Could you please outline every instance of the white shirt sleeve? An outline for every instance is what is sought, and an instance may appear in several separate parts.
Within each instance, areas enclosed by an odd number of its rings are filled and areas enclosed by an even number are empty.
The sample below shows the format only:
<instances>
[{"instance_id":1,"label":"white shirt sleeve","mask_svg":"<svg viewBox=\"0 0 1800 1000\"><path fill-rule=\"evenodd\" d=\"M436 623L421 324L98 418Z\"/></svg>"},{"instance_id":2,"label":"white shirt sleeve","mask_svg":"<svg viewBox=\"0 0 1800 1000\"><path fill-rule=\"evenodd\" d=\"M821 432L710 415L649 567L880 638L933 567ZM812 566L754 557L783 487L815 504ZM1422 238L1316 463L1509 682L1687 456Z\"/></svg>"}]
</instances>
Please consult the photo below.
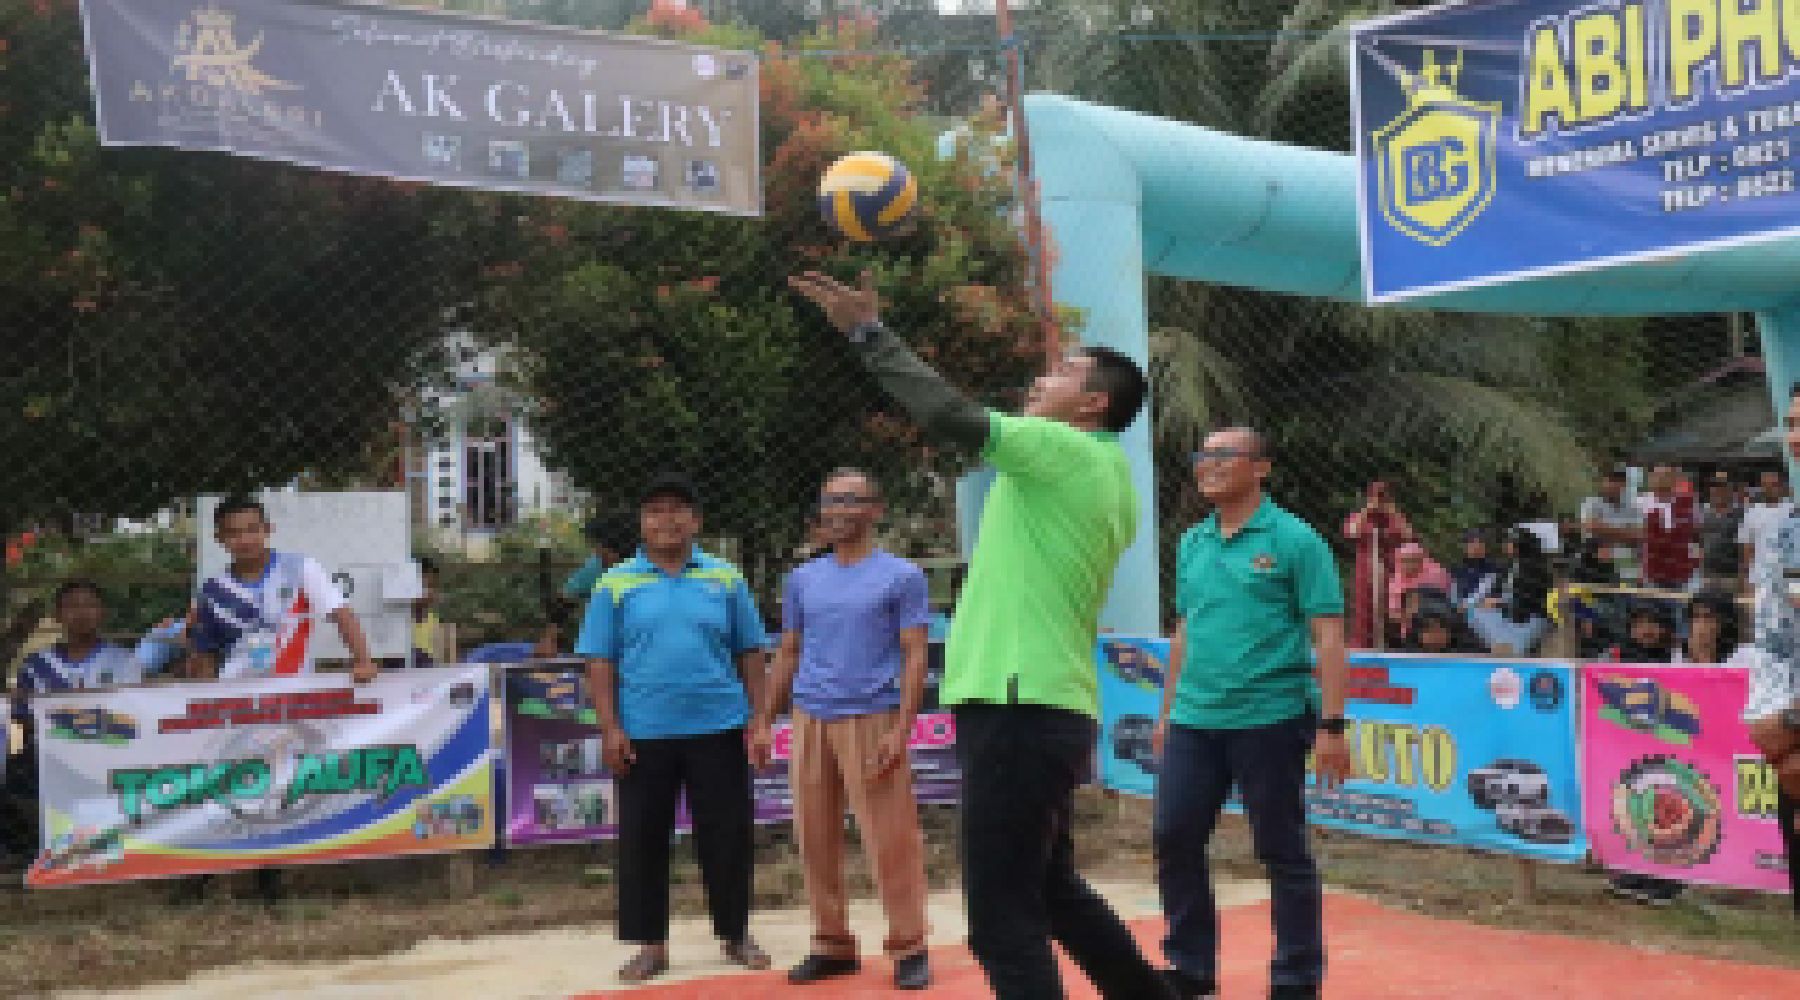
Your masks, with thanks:
<instances>
[{"instance_id":1,"label":"white shirt sleeve","mask_svg":"<svg viewBox=\"0 0 1800 1000\"><path fill-rule=\"evenodd\" d=\"M309 557L304 557L301 568L301 586L314 618L323 618L346 606L347 600L320 563Z\"/></svg>"},{"instance_id":2,"label":"white shirt sleeve","mask_svg":"<svg viewBox=\"0 0 1800 1000\"><path fill-rule=\"evenodd\" d=\"M1736 542L1741 545L1754 544L1755 540L1755 526L1758 520L1758 513L1762 508L1758 505L1748 509L1740 522L1736 537Z\"/></svg>"},{"instance_id":3,"label":"white shirt sleeve","mask_svg":"<svg viewBox=\"0 0 1800 1000\"><path fill-rule=\"evenodd\" d=\"M1794 666L1779 659L1755 644L1744 644L1735 651L1728 663L1748 667L1748 695L1743 717L1746 722L1753 722L1770 717L1790 707L1797 697Z\"/></svg>"}]
</instances>

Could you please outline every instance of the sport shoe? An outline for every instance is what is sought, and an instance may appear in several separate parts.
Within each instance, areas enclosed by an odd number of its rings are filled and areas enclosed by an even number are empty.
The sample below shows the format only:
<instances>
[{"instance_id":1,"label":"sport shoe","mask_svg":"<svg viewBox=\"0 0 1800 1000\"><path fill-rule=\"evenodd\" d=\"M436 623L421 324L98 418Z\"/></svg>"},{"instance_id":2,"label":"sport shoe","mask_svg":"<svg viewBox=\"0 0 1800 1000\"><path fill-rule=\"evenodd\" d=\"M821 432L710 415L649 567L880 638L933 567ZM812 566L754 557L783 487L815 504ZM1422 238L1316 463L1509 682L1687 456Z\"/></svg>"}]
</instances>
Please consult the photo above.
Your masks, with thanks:
<instances>
[{"instance_id":1,"label":"sport shoe","mask_svg":"<svg viewBox=\"0 0 1800 1000\"><path fill-rule=\"evenodd\" d=\"M894 981L897 988L904 990L922 990L930 987L931 979L928 958L925 953L921 952L901 959L895 965Z\"/></svg>"},{"instance_id":2,"label":"sport shoe","mask_svg":"<svg viewBox=\"0 0 1800 1000\"><path fill-rule=\"evenodd\" d=\"M1272 986L1269 995L1271 1000L1320 1000L1322 990L1318 984L1277 984Z\"/></svg>"},{"instance_id":3,"label":"sport shoe","mask_svg":"<svg viewBox=\"0 0 1800 1000\"><path fill-rule=\"evenodd\" d=\"M1175 968L1158 970L1161 977L1171 993L1180 1000L1199 1000L1217 996L1217 986L1213 980L1195 977Z\"/></svg>"},{"instance_id":4,"label":"sport shoe","mask_svg":"<svg viewBox=\"0 0 1800 1000\"><path fill-rule=\"evenodd\" d=\"M859 959L822 956L814 954L809 956L790 970L787 977L790 984L803 985L820 981L854 974L860 970Z\"/></svg>"}]
</instances>

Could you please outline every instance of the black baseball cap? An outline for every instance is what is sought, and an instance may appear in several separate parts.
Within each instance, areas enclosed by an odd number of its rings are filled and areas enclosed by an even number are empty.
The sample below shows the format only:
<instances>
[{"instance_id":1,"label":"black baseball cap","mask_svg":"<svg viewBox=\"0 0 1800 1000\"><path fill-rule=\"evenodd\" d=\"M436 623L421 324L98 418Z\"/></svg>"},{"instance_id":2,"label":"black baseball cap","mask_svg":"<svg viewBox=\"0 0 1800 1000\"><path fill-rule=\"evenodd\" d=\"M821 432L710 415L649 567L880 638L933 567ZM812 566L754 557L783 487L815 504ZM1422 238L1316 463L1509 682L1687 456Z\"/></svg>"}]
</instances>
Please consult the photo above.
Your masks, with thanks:
<instances>
[{"instance_id":1,"label":"black baseball cap","mask_svg":"<svg viewBox=\"0 0 1800 1000\"><path fill-rule=\"evenodd\" d=\"M665 497L676 497L697 510L702 507L699 492L691 480L683 474L675 472L666 472L655 477L640 495L639 504L641 506L653 499Z\"/></svg>"}]
</instances>

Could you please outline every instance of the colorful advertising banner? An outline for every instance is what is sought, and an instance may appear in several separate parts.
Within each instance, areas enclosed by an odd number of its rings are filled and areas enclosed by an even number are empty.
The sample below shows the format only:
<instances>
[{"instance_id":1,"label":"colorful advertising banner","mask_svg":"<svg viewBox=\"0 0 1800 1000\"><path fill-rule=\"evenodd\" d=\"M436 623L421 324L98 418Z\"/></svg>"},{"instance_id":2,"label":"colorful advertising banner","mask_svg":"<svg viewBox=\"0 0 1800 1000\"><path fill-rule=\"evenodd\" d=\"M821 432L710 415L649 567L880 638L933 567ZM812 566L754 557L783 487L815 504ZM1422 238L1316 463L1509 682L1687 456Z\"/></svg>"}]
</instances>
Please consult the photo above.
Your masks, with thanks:
<instances>
[{"instance_id":1,"label":"colorful advertising banner","mask_svg":"<svg viewBox=\"0 0 1800 1000\"><path fill-rule=\"evenodd\" d=\"M1585 821L1597 860L1608 867L1687 882L1710 883L1781 892L1787 891L1786 863L1776 817L1778 781L1751 743L1740 717L1747 695L1747 672L1737 667L1595 664L1585 668L1584 745Z\"/></svg>"},{"instance_id":2,"label":"colorful advertising banner","mask_svg":"<svg viewBox=\"0 0 1800 1000\"><path fill-rule=\"evenodd\" d=\"M584 667L544 664L506 670L505 726L508 761L506 841L515 846L609 839L617 835L614 780L602 763L600 734L588 696ZM955 730L953 716L937 707L937 691L942 672L942 643L931 643L926 701L914 724L910 746L916 798L924 804L956 802L962 778L954 753ZM784 718L774 725L774 761L769 768L753 773L754 814L758 823L786 822L793 816L788 771L792 729ZM677 827L686 829L686 813L683 807Z\"/></svg>"},{"instance_id":3,"label":"colorful advertising banner","mask_svg":"<svg viewBox=\"0 0 1800 1000\"><path fill-rule=\"evenodd\" d=\"M1160 709L1170 642L1165 638L1117 638L1108 636L1098 643L1097 654L1102 721L1099 754L1100 780L1105 787L1134 795L1153 796L1156 777L1156 759L1152 744L1152 734Z\"/></svg>"},{"instance_id":4,"label":"colorful advertising banner","mask_svg":"<svg viewBox=\"0 0 1800 1000\"><path fill-rule=\"evenodd\" d=\"M758 123L758 62L755 55L650 38L616 35L410 8L324 0L82 0L88 59L100 138L110 146L154 145L219 151L337 171L461 187L753 215L762 212Z\"/></svg>"},{"instance_id":5,"label":"colorful advertising banner","mask_svg":"<svg viewBox=\"0 0 1800 1000\"><path fill-rule=\"evenodd\" d=\"M1464 660L1397 655L1354 654L1351 660L1347 710L1353 778L1338 790L1309 789L1311 822L1366 834L1469 846L1550 860L1575 861L1583 859L1587 846L1578 823L1581 801L1575 743L1574 670L1566 664L1498 659ZM1156 773L1149 735L1159 708L1162 670L1169 650L1166 640L1106 639L1100 645L1103 714L1102 775L1108 787L1137 794L1153 794Z\"/></svg>"},{"instance_id":6,"label":"colorful advertising banner","mask_svg":"<svg viewBox=\"0 0 1800 1000\"><path fill-rule=\"evenodd\" d=\"M1365 297L1376 303L1721 246L1792 232L1800 225L1800 196L1795 195L1795 163L1800 141L1800 6L1766 0L1508 0L1447 5L1365 22L1352 31L1352 98Z\"/></svg>"},{"instance_id":7,"label":"colorful advertising banner","mask_svg":"<svg viewBox=\"0 0 1800 1000\"><path fill-rule=\"evenodd\" d=\"M343 675L205 683L38 697L33 703L39 746L43 849L27 875L28 886L59 886L480 848L491 844L494 834L489 684L485 667L387 673L367 685L354 685Z\"/></svg>"}]
</instances>

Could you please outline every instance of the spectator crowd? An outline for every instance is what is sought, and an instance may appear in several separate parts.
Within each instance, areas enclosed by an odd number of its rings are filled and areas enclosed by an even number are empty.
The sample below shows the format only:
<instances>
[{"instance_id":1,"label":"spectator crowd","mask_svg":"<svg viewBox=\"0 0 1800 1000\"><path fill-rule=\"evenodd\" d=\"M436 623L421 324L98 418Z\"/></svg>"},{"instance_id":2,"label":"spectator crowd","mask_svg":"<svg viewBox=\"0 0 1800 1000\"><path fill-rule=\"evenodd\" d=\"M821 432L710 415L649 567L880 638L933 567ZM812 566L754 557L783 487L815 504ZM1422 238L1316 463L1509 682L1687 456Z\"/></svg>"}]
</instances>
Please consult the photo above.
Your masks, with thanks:
<instances>
[{"instance_id":1,"label":"spectator crowd","mask_svg":"<svg viewBox=\"0 0 1800 1000\"><path fill-rule=\"evenodd\" d=\"M1383 483L1370 484L1364 505L1345 519L1341 535L1355 555L1350 616L1352 646L1432 654L1554 655L1628 662L1723 663L1732 659L1753 595L1753 581L1776 560L1775 535L1793 508L1785 476L1773 470L1742 478L1722 470L1700 477L1667 465L1650 468L1633 491L1629 469L1609 469L1573 518L1549 519L1503 526L1470 526L1460 532L1458 549L1432 552Z\"/></svg>"}]
</instances>

